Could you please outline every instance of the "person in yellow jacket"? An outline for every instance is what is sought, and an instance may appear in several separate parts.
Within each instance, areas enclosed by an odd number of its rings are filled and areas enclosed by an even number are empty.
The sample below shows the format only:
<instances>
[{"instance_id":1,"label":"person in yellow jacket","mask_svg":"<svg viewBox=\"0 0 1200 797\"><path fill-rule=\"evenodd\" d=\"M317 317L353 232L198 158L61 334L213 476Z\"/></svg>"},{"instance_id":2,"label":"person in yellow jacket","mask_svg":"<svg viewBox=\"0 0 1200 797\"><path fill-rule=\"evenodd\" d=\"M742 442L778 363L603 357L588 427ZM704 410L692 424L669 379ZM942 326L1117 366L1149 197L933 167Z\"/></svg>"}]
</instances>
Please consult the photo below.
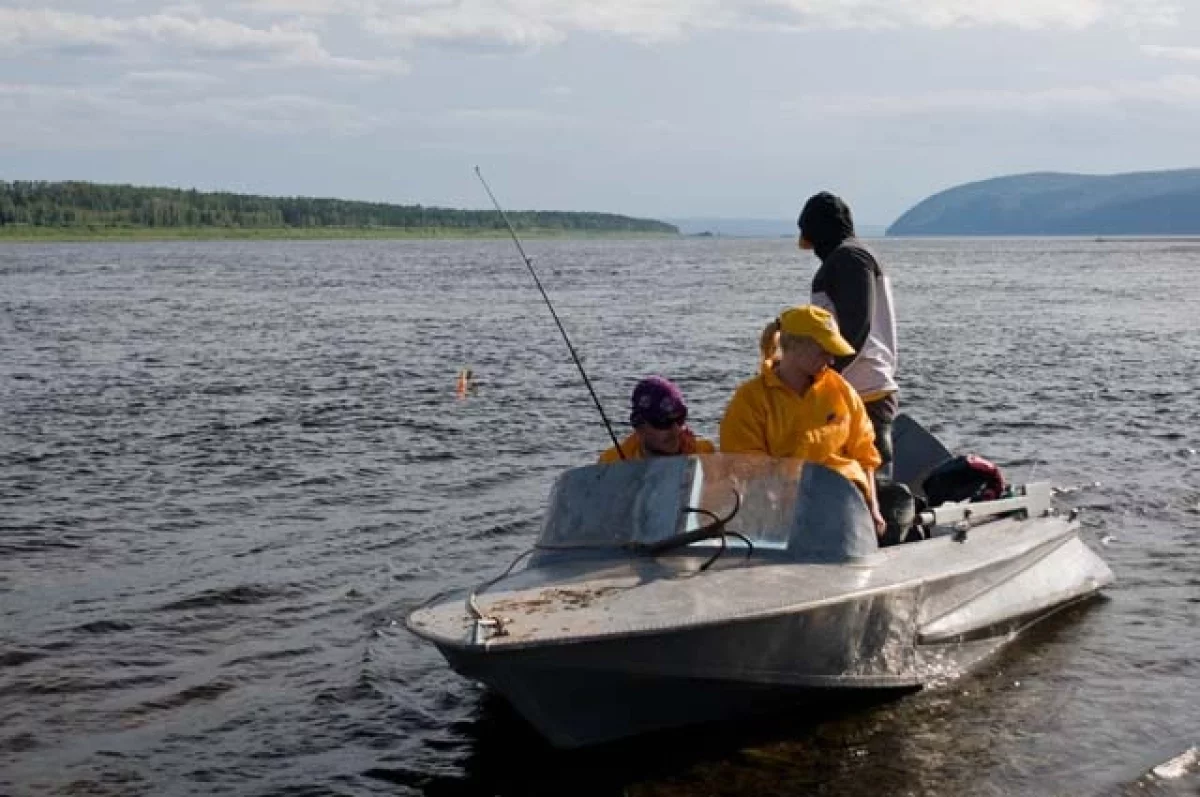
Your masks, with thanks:
<instances>
[{"instance_id":1,"label":"person in yellow jacket","mask_svg":"<svg viewBox=\"0 0 1200 797\"><path fill-rule=\"evenodd\" d=\"M709 441L696 435L686 426L687 408L680 390L674 383L660 376L652 376L638 381L631 398L630 422L634 431L621 442L621 451L627 460L643 459L649 457L715 453L715 446ZM620 461L621 457L616 447L611 447L599 456L600 464Z\"/></svg>"},{"instance_id":2,"label":"person in yellow jacket","mask_svg":"<svg viewBox=\"0 0 1200 797\"><path fill-rule=\"evenodd\" d=\"M734 453L758 452L774 457L794 457L821 464L843 475L862 490L879 534L886 528L876 498L874 474L882 460L875 446L872 424L859 395L832 367L835 357L853 355L854 348L842 337L832 314L812 304L789 308L764 329L760 343L762 366L758 375L739 386L729 404L720 425L720 451Z\"/></svg>"}]
</instances>

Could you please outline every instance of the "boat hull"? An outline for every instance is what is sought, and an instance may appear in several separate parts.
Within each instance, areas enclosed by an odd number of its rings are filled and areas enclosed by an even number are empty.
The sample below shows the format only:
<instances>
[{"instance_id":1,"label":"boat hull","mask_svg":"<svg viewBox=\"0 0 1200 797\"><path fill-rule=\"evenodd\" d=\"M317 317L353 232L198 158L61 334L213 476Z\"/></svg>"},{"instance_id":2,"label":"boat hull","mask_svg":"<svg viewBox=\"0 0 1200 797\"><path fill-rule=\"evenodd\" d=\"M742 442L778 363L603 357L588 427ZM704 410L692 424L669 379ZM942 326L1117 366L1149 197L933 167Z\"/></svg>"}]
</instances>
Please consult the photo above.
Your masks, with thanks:
<instances>
[{"instance_id":1,"label":"boat hull","mask_svg":"<svg viewBox=\"0 0 1200 797\"><path fill-rule=\"evenodd\" d=\"M652 733L715 723L724 723L830 704L831 700L872 698L879 699L910 692L917 688L832 689L694 678L675 678L550 667L513 670L508 678L503 670L489 672L485 684L510 704L539 734L559 749L572 749L604 744Z\"/></svg>"},{"instance_id":2,"label":"boat hull","mask_svg":"<svg viewBox=\"0 0 1200 797\"><path fill-rule=\"evenodd\" d=\"M1113 578L1110 569L1076 535L1077 526L1061 524L1061 532L1014 557L998 557L965 573L912 579L891 586L715 622L582 638L566 637L540 644L476 644L432 638L455 671L481 682L504 697L556 746L569 748L597 744L647 732L775 710L787 704L851 692L911 690L955 678L982 662L1032 623L1092 595ZM947 539L910 546L914 548L954 545Z\"/></svg>"}]
</instances>

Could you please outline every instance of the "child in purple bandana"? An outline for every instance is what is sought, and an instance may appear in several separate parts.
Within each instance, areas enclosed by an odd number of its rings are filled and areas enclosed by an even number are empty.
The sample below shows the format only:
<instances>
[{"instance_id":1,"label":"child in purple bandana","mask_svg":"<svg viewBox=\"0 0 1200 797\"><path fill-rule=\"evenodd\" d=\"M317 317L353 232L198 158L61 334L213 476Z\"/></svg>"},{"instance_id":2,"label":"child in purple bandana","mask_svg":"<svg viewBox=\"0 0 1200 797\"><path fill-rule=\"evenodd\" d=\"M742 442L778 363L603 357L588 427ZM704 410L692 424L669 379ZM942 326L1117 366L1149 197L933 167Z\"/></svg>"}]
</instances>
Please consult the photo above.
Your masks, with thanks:
<instances>
[{"instance_id":1,"label":"child in purple bandana","mask_svg":"<svg viewBox=\"0 0 1200 797\"><path fill-rule=\"evenodd\" d=\"M625 459L641 459L649 457L713 453L716 449L711 442L693 434L686 424L687 407L680 389L672 382L660 376L651 376L639 381L635 387L631 399L630 423L634 430L621 444L620 453L616 447L611 447L600 455L599 463L610 463Z\"/></svg>"}]
</instances>

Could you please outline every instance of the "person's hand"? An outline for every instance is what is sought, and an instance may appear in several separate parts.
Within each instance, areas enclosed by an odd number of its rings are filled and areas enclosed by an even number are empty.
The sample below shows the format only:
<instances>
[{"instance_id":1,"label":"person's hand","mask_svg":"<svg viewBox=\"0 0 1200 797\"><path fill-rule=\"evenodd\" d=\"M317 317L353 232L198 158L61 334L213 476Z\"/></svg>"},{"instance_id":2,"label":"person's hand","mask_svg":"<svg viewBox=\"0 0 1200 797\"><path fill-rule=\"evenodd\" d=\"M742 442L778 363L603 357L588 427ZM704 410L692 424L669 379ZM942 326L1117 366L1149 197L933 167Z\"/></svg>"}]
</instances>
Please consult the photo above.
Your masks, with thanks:
<instances>
[{"instance_id":1,"label":"person's hand","mask_svg":"<svg viewBox=\"0 0 1200 797\"><path fill-rule=\"evenodd\" d=\"M871 515L874 523L877 537L883 538L887 528L887 522L883 517L877 504L872 503L871 510Z\"/></svg>"}]
</instances>

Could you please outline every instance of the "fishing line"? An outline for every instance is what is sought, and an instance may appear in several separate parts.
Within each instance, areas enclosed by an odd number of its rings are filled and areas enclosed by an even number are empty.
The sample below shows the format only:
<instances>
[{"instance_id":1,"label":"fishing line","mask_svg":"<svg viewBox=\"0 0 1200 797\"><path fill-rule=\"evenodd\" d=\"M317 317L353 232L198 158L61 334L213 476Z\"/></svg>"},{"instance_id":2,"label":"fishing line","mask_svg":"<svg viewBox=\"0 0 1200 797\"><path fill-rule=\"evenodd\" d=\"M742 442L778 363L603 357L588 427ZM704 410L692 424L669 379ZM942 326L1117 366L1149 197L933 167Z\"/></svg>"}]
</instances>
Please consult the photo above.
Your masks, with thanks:
<instances>
[{"instance_id":1,"label":"fishing line","mask_svg":"<svg viewBox=\"0 0 1200 797\"><path fill-rule=\"evenodd\" d=\"M474 171L506 226L522 259L530 273L563 338L575 364L609 434L621 460L627 459L610 422L561 321L552 304L536 272L517 235L513 226L481 173L480 169L477 165Z\"/></svg>"}]
</instances>

